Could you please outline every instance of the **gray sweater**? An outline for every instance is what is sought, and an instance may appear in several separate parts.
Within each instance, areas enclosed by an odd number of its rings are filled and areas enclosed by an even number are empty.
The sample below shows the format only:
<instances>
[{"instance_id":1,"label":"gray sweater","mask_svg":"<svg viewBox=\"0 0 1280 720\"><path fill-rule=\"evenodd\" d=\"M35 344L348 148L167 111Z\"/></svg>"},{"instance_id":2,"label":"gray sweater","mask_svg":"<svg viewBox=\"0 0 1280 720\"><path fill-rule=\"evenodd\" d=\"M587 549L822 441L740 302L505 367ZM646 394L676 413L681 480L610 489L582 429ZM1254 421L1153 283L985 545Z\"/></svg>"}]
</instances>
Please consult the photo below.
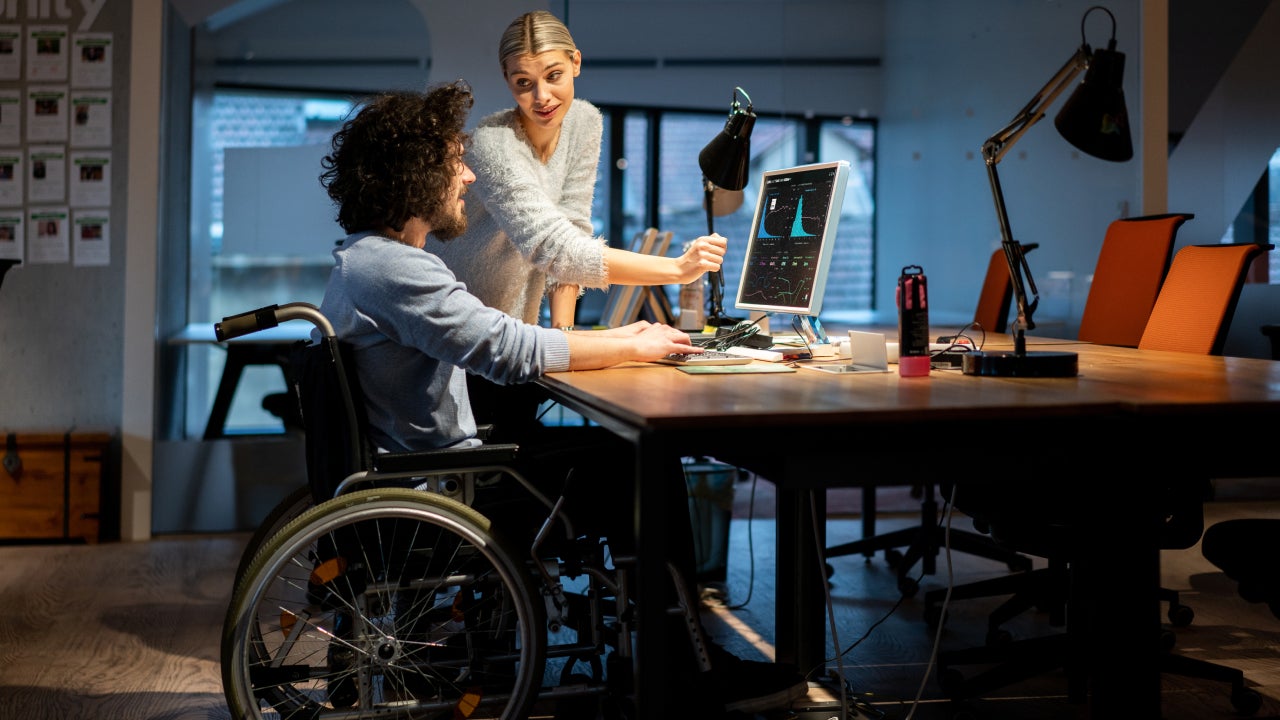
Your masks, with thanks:
<instances>
[{"instance_id":1,"label":"gray sweater","mask_svg":"<svg viewBox=\"0 0 1280 720\"><path fill-rule=\"evenodd\" d=\"M353 346L374 442L387 451L430 449L470 442L477 432L467 392L464 369L500 384L529 382L546 372L568 370L569 348L563 332L531 326L485 305L462 285L436 255L375 234L361 233L348 236L333 253L335 260L320 309L333 325L339 338Z\"/></svg>"},{"instance_id":2,"label":"gray sweater","mask_svg":"<svg viewBox=\"0 0 1280 720\"><path fill-rule=\"evenodd\" d=\"M477 176L467 195L468 231L461 237L444 244L429 236L426 248L441 257L468 289L488 305L536 325L545 292L559 284L576 284L583 288L608 288L604 255L605 239L593 235L590 214L601 144L602 120L599 110L583 99L574 99L565 117L555 152L545 165L536 155L519 123L517 109L501 110L482 119L474 132L465 160Z\"/></svg>"}]
</instances>

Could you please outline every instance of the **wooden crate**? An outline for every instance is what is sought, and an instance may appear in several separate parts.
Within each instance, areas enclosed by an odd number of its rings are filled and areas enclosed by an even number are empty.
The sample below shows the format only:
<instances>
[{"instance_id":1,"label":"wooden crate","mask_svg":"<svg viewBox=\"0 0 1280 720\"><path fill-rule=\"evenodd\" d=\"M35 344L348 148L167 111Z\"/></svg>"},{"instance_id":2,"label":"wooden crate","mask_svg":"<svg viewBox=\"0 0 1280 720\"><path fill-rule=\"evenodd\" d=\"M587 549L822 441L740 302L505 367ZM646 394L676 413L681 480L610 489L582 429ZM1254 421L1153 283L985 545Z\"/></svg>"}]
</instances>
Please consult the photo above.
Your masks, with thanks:
<instances>
[{"instance_id":1,"label":"wooden crate","mask_svg":"<svg viewBox=\"0 0 1280 720\"><path fill-rule=\"evenodd\" d=\"M28 433L4 433L0 457L0 540L96 542L104 538L102 516L105 484L104 479L112 438L106 432Z\"/></svg>"}]
</instances>

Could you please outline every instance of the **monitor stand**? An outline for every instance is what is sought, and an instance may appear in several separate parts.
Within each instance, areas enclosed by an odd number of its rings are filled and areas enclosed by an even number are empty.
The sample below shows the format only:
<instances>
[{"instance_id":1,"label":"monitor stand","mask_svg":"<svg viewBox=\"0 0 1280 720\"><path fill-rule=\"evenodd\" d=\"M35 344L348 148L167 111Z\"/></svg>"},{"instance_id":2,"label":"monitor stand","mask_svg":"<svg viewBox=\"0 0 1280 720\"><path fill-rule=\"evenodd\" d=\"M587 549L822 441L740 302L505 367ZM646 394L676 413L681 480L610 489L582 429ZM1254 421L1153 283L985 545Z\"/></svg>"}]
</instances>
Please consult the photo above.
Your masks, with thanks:
<instances>
[{"instance_id":1,"label":"monitor stand","mask_svg":"<svg viewBox=\"0 0 1280 720\"><path fill-rule=\"evenodd\" d=\"M807 344L814 358L825 357L833 357L838 354L835 348L831 343L820 321L816 316L806 315L795 315L793 321L793 327Z\"/></svg>"}]
</instances>

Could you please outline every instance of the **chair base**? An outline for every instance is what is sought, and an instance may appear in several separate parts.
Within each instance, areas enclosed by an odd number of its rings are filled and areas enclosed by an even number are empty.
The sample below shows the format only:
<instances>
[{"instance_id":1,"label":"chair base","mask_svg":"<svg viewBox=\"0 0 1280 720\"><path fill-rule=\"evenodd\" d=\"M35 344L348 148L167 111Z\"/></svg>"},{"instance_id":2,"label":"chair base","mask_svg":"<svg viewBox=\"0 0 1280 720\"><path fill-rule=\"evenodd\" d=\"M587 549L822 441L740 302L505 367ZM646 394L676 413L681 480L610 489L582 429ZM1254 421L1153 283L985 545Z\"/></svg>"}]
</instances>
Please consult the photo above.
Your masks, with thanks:
<instances>
[{"instance_id":1,"label":"chair base","mask_svg":"<svg viewBox=\"0 0 1280 720\"><path fill-rule=\"evenodd\" d=\"M874 496L864 492L864 538L826 548L825 559L861 553L869 559L879 550L886 551L886 560L898 571L898 589L905 596L914 596L919 588L918 581L909 574L918 562L924 574L936 574L936 557L947 544L947 529L937 523L938 505L934 497L933 484L928 484L921 505L921 518L918 526L865 537L874 527ZM989 535L951 528L949 542L952 550L1004 563L1011 571L1026 571L1032 568L1031 558L997 544ZM901 554L890 553L898 548L906 548Z\"/></svg>"}]
</instances>

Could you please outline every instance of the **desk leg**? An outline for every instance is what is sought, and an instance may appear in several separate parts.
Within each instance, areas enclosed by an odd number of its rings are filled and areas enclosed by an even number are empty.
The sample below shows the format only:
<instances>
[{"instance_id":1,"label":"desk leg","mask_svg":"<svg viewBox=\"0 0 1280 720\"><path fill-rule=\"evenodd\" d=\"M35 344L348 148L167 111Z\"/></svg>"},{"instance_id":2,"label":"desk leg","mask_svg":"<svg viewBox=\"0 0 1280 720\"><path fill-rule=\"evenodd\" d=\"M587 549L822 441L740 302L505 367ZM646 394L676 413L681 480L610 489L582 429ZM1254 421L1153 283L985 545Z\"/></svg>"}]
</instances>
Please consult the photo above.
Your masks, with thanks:
<instances>
[{"instance_id":1,"label":"desk leg","mask_svg":"<svg viewBox=\"0 0 1280 720\"><path fill-rule=\"evenodd\" d=\"M670 648L667 639L666 589L672 581L665 559L668 555L666 533L662 532L663 523L661 509L667 506L664 497L668 484L662 476L665 464L669 468L672 453L665 443L648 436L641 436L636 445L636 473L635 534L637 553L637 604L639 611L639 630L636 645L635 697L638 717L644 720L667 720L678 715L674 710L677 699L669 697L665 687L665 673L672 652L689 652L687 648Z\"/></svg>"},{"instance_id":2,"label":"desk leg","mask_svg":"<svg viewBox=\"0 0 1280 720\"><path fill-rule=\"evenodd\" d=\"M1099 491L1097 522L1085 540L1088 556L1077 568L1087 621L1086 662L1089 669L1089 718L1160 718L1161 694L1160 663L1159 548L1160 519L1152 501L1157 492L1147 486L1161 474L1155 467L1130 467L1107 473L1106 493Z\"/></svg>"},{"instance_id":3,"label":"desk leg","mask_svg":"<svg viewBox=\"0 0 1280 720\"><path fill-rule=\"evenodd\" d=\"M234 345L227 349L222 375L209 416L204 434L204 440L225 437L225 425L239 380L247 363L247 357Z\"/></svg>"},{"instance_id":4,"label":"desk leg","mask_svg":"<svg viewBox=\"0 0 1280 720\"><path fill-rule=\"evenodd\" d=\"M825 547L825 522L814 523L814 516L826 518L826 490L794 489L784 484L777 487L776 514L776 556L775 645L778 649L776 661L793 663L805 674L825 662L825 600L822 592L824 569L818 547Z\"/></svg>"}]
</instances>

